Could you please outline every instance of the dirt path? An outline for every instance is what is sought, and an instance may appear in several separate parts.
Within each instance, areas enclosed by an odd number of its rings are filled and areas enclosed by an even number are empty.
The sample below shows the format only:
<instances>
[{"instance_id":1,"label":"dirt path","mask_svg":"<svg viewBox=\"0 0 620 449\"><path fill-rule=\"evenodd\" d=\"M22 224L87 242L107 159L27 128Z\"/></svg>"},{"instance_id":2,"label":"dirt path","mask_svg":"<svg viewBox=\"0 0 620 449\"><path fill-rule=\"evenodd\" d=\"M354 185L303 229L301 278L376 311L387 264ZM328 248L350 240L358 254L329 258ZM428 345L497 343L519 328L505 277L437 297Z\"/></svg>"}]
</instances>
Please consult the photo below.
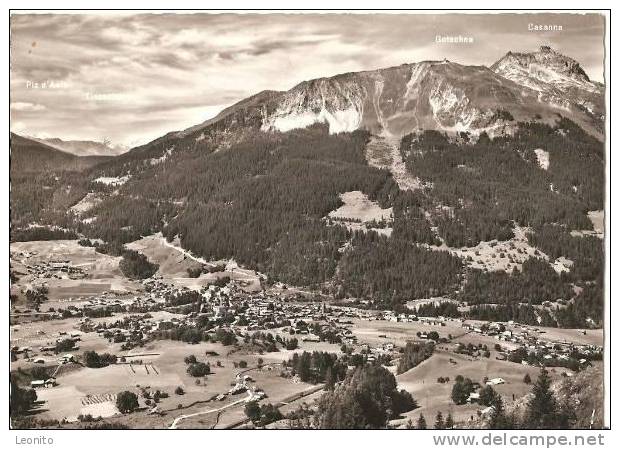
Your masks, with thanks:
<instances>
[{"instance_id":1,"label":"dirt path","mask_svg":"<svg viewBox=\"0 0 620 449\"><path fill-rule=\"evenodd\" d=\"M419 179L411 175L408 171L399 150L399 139L392 136L372 136L366 147L366 159L370 165L377 168L388 169L401 190L415 190L423 187Z\"/></svg>"},{"instance_id":2,"label":"dirt path","mask_svg":"<svg viewBox=\"0 0 620 449\"><path fill-rule=\"evenodd\" d=\"M168 242L166 238L162 236L159 236L160 241L166 246L176 251L182 253L186 257L196 262L213 268L217 266L215 263L209 262L203 258L194 256L190 251L186 250L179 246L177 246L172 243ZM248 280L253 280L257 278L257 276L252 270L248 270L237 266L231 269L224 270L239 276L244 277Z\"/></svg>"},{"instance_id":3,"label":"dirt path","mask_svg":"<svg viewBox=\"0 0 620 449\"><path fill-rule=\"evenodd\" d=\"M161 236L160 238L164 245L181 253L188 258L203 265L207 265L211 267L215 267L215 264L207 262L204 258L195 256L188 251L167 241L166 237Z\"/></svg>"},{"instance_id":4,"label":"dirt path","mask_svg":"<svg viewBox=\"0 0 620 449\"><path fill-rule=\"evenodd\" d=\"M296 401L313 394L323 389L325 385L321 384L300 392L299 392L287 397L280 401L274 404L278 408ZM232 423L222 428L225 429L233 429L249 422L249 418L245 418L243 419Z\"/></svg>"},{"instance_id":5,"label":"dirt path","mask_svg":"<svg viewBox=\"0 0 620 449\"><path fill-rule=\"evenodd\" d=\"M176 429L179 422L187 418L209 414L214 413L218 413L216 421L216 425L219 420L221 413L225 410L239 404L244 403L250 400L254 397L254 392L248 388L248 397L238 400L225 406L221 407L217 409L212 409L185 415L181 415L174 419L169 429ZM258 369L258 367L251 367L238 372L235 376L237 380L241 378L242 374L253 371ZM273 366L277 365L281 365L281 362L276 362L267 364L263 365L264 366L272 365Z\"/></svg>"},{"instance_id":6,"label":"dirt path","mask_svg":"<svg viewBox=\"0 0 620 449\"><path fill-rule=\"evenodd\" d=\"M168 429L176 429L178 424L183 420L189 418L213 413L217 413L232 407L238 405L247 401L247 397L231 403L217 409L212 409L185 415L181 415L174 419L174 420Z\"/></svg>"}]
</instances>

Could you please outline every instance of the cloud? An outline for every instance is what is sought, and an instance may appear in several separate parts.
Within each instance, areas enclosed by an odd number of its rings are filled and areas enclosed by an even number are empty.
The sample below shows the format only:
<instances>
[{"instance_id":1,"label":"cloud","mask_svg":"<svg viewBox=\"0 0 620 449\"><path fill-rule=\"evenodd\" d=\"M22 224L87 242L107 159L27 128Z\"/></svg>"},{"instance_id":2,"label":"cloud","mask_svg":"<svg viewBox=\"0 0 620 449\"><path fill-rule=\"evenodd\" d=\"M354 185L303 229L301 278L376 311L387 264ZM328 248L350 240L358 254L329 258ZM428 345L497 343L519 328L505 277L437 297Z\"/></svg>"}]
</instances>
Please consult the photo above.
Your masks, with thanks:
<instances>
[{"instance_id":1,"label":"cloud","mask_svg":"<svg viewBox=\"0 0 620 449\"><path fill-rule=\"evenodd\" d=\"M568 14L240 14L132 14L103 13L95 14L12 14L11 19L11 115L13 130L19 122L22 131L32 134L47 134L69 139L101 139L104 135L114 142L126 144L145 143L170 131L186 128L212 117L220 109L262 90L287 90L304 80L346 72L372 69L423 60L447 58L465 64L490 65L508 51L530 51L547 44L580 61L592 79L601 80L603 71L603 21L600 15ZM435 44L436 34L469 35L475 37L475 44L468 46ZM556 21L564 25L564 31L555 34L527 32L527 23L550 23Z\"/></svg>"}]
</instances>

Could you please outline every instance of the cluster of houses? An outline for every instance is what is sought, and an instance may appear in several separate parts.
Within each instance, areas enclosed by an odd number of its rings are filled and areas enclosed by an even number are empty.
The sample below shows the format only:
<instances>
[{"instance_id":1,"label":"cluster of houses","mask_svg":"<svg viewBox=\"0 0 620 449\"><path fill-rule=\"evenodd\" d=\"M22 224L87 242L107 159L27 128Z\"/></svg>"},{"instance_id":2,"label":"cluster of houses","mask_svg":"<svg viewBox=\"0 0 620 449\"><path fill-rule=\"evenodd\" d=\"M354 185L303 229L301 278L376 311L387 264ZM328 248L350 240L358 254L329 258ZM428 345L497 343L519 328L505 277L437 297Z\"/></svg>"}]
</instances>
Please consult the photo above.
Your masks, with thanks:
<instances>
[{"instance_id":1,"label":"cluster of houses","mask_svg":"<svg viewBox=\"0 0 620 449\"><path fill-rule=\"evenodd\" d=\"M48 261L42 261L35 264L24 264L24 266L27 270L29 274L34 274L39 278L72 279L82 279L86 277L87 273L82 267L72 265L69 260L52 260Z\"/></svg>"},{"instance_id":2,"label":"cluster of houses","mask_svg":"<svg viewBox=\"0 0 620 449\"><path fill-rule=\"evenodd\" d=\"M599 346L586 344L577 344L565 341L555 341L539 338L543 332L537 328L508 321L506 324L493 322L481 324L463 323L462 326L472 332L492 337L501 342L505 342L510 344L512 351L502 351L495 357L500 360L510 359L510 352L524 350L528 353L538 354L547 364L560 364L567 363L577 355L577 360L580 365L586 365L593 359L602 357L603 348ZM521 360L521 364L529 364L528 360Z\"/></svg>"},{"instance_id":3,"label":"cluster of houses","mask_svg":"<svg viewBox=\"0 0 620 449\"><path fill-rule=\"evenodd\" d=\"M255 332L276 329L307 342L326 340L352 346L360 346L352 330L353 320L411 322L429 326L428 331L418 333L418 338L423 339L434 333L432 327L445 327L448 321L460 321L462 327L473 333L492 337L500 342L511 343L497 353L497 358L504 360L509 357L508 348L520 348L544 353L543 358L563 360L574 356L576 351L583 356L582 363L601 354L602 348L594 346L577 346L571 343L542 341L538 329L513 323L467 322L459 319L440 317L419 317L412 313L400 313L363 309L355 307L326 305L320 302L286 301L278 294L265 291L249 293L239 287L234 280L225 285L209 285L194 293L191 304L175 304L166 299L190 294L191 290L186 287L175 285L159 277L153 277L142 281L145 290L138 294L120 295L110 292L88 298L69 307L81 318L76 326L83 332L95 332L105 339L116 342L139 342L147 339L151 333L183 327L196 327L203 316L216 325L208 332L215 332L221 327L243 338ZM373 347L367 344L361 345L361 352L371 361L388 354L397 355L393 343L387 342ZM130 313L116 321L92 319L87 312L115 305L117 310ZM48 264L53 269L70 268L65 261L55 261ZM169 311L170 315L153 318L149 312ZM40 348L42 353L55 351L55 345L49 344ZM62 338L79 339L77 333ZM60 364L72 360L68 358Z\"/></svg>"}]
</instances>

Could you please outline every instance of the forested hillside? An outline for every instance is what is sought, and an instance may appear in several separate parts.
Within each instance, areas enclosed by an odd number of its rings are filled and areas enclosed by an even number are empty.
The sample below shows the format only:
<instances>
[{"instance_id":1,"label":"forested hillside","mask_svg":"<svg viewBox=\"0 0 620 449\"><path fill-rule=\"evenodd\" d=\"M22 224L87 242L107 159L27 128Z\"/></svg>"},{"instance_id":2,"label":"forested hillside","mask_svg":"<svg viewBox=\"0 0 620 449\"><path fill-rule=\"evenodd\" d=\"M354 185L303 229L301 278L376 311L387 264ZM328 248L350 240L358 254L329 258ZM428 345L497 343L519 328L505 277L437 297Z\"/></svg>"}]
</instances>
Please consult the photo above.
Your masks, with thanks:
<instances>
[{"instance_id":1,"label":"forested hillside","mask_svg":"<svg viewBox=\"0 0 620 449\"><path fill-rule=\"evenodd\" d=\"M409 171L427 186L417 191L401 191L389 171L369 166L364 155L370 134L361 130L331 135L324 124L286 132L261 132L252 127L228 128L216 123L204 128L169 135L93 167L83 174L68 169L25 176L13 173L12 218L14 224L35 222L58 225L118 245L160 231L170 240L178 237L183 247L207 259L233 258L240 264L267 274L268 282L277 281L319 289L338 298L362 299L372 307L401 309L408 299L442 296L458 299L475 306L468 312L474 317L521 318L553 325L580 326L602 320L602 294L603 250L600 238L573 236L570 231L592 229L586 212L604 208L604 151L601 143L564 118L552 126L539 123L520 123L514 135L474 137L464 132L452 137L434 130L404 136L399 149ZM472 247L481 242L512 239L516 225L528 229L528 242L542 253L525 261L521 269L490 271L469 268L464 260L439 247ZM343 205L340 194L360 190L383 209L392 208L391 235L349 230L339 222L328 218L329 213ZM78 218L67 209L79 201L89 191L103 199ZM572 262L571 270L558 274L549 263L563 256ZM564 305L541 309L543 303L564 300ZM102 176L124 181L116 183L94 182ZM548 165L541 165L538 150L548 155Z\"/></svg>"},{"instance_id":2,"label":"forested hillside","mask_svg":"<svg viewBox=\"0 0 620 449\"><path fill-rule=\"evenodd\" d=\"M190 149L175 151L168 160L137 173L111 197L89 212L98 218L92 224L82 226L82 231L90 236L129 241L160 229L170 239L179 236L182 246L205 258L234 258L240 263L265 273L272 279L300 285L317 287L333 278L340 262L343 272L358 276L352 257L344 259L342 249L351 239L354 248L365 239L361 236L353 239L350 231L325 219L328 213L342 205L339 193L360 190L384 207L394 207L396 237L412 241L397 251L414 260L420 254L439 267L448 255L416 247L413 240L432 242L434 238L414 195L400 191L388 172L367 166L364 154L369 135L362 131L331 136L323 125L286 133L257 133L225 150L200 152ZM417 281L415 290L397 288L399 298L404 298L405 292L422 295L435 291L448 292L447 286L456 282L456 271L433 278L432 274ZM398 276L405 277L408 267L393 262L391 269ZM346 293L358 291L350 287L344 287ZM444 286L446 276L450 281Z\"/></svg>"},{"instance_id":3,"label":"forested hillside","mask_svg":"<svg viewBox=\"0 0 620 449\"><path fill-rule=\"evenodd\" d=\"M561 119L553 126L537 123L521 123L515 135L490 138L483 133L477 140L464 132L454 139L436 131L427 131L419 135L408 135L403 138L400 149L410 172L432 187L425 189L426 207L441 239L450 247L474 246L483 241L512 239L515 225L528 229L528 242L542 253L525 261L520 270L496 271L468 270L462 290L455 296L470 304L497 304L501 307L473 307L470 316L487 319L510 319L520 316L521 320L534 323L546 321L548 325L577 326L601 322L603 315L603 294L602 289L604 266L603 241L597 237L572 235L571 231L593 229L587 211L603 209L604 201L605 175L604 146L567 119ZM551 261L563 257L571 262L570 270L558 274L542 257L543 253ZM532 305L565 300L566 307L555 306L535 309ZM544 152L548 159L546 164L540 163L536 150Z\"/></svg>"},{"instance_id":4,"label":"forested hillside","mask_svg":"<svg viewBox=\"0 0 620 449\"><path fill-rule=\"evenodd\" d=\"M400 149L410 172L432 186L427 192L431 204L446 206L434 216L441 236L449 246L474 246L481 241L494 239L506 240L512 237L512 221L524 226L536 227L553 223L562 225L569 229L591 229L592 225L587 216L587 211L602 209L604 201L605 167L603 144L566 119L562 119L554 127L538 123L521 123L515 135L490 139L484 133L477 139L464 132L457 139L448 139L447 135L434 131L426 131L419 136L409 135L403 138ZM548 170L539 166L535 149L543 149L550 155Z\"/></svg>"}]
</instances>

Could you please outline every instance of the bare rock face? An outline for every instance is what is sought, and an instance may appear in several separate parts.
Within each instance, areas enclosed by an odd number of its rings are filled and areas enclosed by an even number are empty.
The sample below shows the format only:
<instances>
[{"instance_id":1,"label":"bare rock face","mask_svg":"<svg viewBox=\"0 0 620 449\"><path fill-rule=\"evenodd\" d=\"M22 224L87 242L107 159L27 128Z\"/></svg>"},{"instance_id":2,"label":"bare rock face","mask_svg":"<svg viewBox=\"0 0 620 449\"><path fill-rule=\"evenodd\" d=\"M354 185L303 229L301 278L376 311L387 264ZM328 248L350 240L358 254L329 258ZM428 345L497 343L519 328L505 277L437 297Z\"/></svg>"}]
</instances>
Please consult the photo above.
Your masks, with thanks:
<instances>
[{"instance_id":1,"label":"bare rock face","mask_svg":"<svg viewBox=\"0 0 620 449\"><path fill-rule=\"evenodd\" d=\"M497 116L497 110L504 108L506 102L518 107L523 102L519 87L513 85L503 86L496 75L486 67L468 67L446 61L438 62L424 62L372 71L346 74L304 82L285 93L278 99L276 109L264 118L262 129L284 131L308 126L314 123L327 123L332 133L365 129L378 134L401 136L417 129L438 129L458 131L478 131L505 125Z\"/></svg>"},{"instance_id":2,"label":"bare rock face","mask_svg":"<svg viewBox=\"0 0 620 449\"><path fill-rule=\"evenodd\" d=\"M530 89L537 91L541 101L548 102L564 110L581 112L588 116L597 125L601 127L604 120L604 86L591 80L577 61L561 54L546 46L542 46L537 52L527 53L514 53L510 52L491 66L491 70L505 78Z\"/></svg>"},{"instance_id":3,"label":"bare rock face","mask_svg":"<svg viewBox=\"0 0 620 449\"><path fill-rule=\"evenodd\" d=\"M306 127L315 123L327 123L332 133L365 129L378 134L400 136L419 129L499 133L506 131L512 121L555 118L558 113L569 117L590 130L600 130L603 87L591 81L577 62L545 47L540 52L525 54L509 53L490 68L482 66L466 66L447 61L428 61L371 71L345 74L303 82L278 96L264 114L261 129L284 131Z\"/></svg>"}]
</instances>

